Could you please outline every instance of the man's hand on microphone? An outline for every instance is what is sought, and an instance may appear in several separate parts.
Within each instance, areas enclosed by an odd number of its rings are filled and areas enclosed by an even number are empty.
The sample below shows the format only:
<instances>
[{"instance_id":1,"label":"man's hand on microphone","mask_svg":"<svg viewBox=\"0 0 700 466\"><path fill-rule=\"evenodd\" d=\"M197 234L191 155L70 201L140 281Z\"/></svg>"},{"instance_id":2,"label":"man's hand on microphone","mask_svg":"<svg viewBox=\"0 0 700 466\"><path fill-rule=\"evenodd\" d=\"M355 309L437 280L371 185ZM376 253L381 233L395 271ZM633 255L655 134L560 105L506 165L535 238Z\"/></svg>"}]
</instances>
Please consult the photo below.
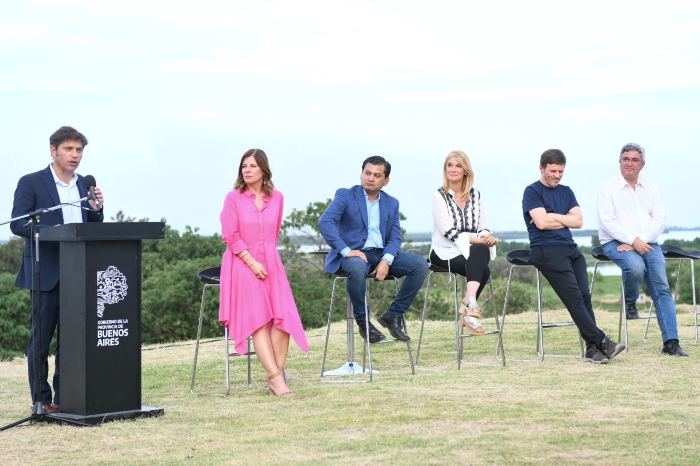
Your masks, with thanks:
<instances>
[{"instance_id":1,"label":"man's hand on microphone","mask_svg":"<svg viewBox=\"0 0 700 466\"><path fill-rule=\"evenodd\" d=\"M89 200L90 205L93 210L98 211L102 208L104 207L104 200L102 192L100 188L96 187L94 187L94 192L100 205L99 209L93 200Z\"/></svg>"}]
</instances>

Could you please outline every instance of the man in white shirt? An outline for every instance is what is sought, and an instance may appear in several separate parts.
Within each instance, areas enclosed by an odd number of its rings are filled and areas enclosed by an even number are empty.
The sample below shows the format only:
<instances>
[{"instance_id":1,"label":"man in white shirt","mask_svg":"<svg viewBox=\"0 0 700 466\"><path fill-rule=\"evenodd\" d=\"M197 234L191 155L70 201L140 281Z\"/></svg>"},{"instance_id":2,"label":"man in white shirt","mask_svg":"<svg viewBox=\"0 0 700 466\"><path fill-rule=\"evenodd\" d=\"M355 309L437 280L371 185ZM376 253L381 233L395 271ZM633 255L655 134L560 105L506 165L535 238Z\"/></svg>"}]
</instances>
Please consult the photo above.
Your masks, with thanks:
<instances>
[{"instance_id":1,"label":"man in white shirt","mask_svg":"<svg viewBox=\"0 0 700 466\"><path fill-rule=\"evenodd\" d=\"M644 280L651 295L656 309L658 323L662 333L663 345L662 353L678 356L689 356L680 346L678 338L675 303L667 280L665 260L657 240L665 228L665 209L661 195L656 184L638 175L645 165L645 150L637 144L626 144L622 149L619 158L620 174L604 182L599 192L598 207L599 237L605 254L622 269L627 319L640 318L635 304L638 298L640 285Z\"/></svg>"}]
</instances>

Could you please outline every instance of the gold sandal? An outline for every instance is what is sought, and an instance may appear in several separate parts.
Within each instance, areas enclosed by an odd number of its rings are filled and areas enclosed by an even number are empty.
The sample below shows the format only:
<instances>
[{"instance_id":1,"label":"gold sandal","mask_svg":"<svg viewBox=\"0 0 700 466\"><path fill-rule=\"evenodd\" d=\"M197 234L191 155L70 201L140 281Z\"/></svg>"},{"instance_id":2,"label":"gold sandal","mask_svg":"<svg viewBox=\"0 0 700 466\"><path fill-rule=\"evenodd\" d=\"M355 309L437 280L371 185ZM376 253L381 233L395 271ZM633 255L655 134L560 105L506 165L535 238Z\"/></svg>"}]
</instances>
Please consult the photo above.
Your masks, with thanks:
<instances>
[{"instance_id":1,"label":"gold sandal","mask_svg":"<svg viewBox=\"0 0 700 466\"><path fill-rule=\"evenodd\" d=\"M482 311L477 305L469 309L463 302L460 308L460 325L465 328L470 335L477 336L483 336L485 332L484 326L479 321Z\"/></svg>"},{"instance_id":2,"label":"gold sandal","mask_svg":"<svg viewBox=\"0 0 700 466\"><path fill-rule=\"evenodd\" d=\"M268 387L269 393L278 397L292 397L297 395L291 390L278 395L269 385L269 381L274 378L279 377L277 376L283 375L283 371L279 371L262 379L264 382L268 382Z\"/></svg>"},{"instance_id":3,"label":"gold sandal","mask_svg":"<svg viewBox=\"0 0 700 466\"><path fill-rule=\"evenodd\" d=\"M478 306L475 305L474 307L470 308L465 304L462 301L460 308L460 313L461 313L465 315L473 317L480 318L480 317L482 313L482 309Z\"/></svg>"}]
</instances>

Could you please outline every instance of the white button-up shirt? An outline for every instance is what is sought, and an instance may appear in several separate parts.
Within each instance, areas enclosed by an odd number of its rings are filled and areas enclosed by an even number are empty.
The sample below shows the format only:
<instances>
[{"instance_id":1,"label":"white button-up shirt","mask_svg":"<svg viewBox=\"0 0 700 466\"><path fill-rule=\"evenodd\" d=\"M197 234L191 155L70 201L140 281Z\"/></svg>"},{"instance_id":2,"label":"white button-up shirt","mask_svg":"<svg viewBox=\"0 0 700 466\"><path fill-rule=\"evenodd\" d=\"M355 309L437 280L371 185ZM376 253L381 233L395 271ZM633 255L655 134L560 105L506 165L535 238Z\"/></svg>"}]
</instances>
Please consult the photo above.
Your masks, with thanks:
<instances>
[{"instance_id":1,"label":"white button-up shirt","mask_svg":"<svg viewBox=\"0 0 700 466\"><path fill-rule=\"evenodd\" d=\"M645 178L639 176L637 181L636 188L632 188L622 176L618 175L604 182L600 190L598 200L598 212L599 238L602 245L615 239L623 243L632 244L637 236L646 243L657 242L660 234L664 231L666 224L665 208L661 194L656 184Z\"/></svg>"},{"instance_id":2,"label":"white button-up shirt","mask_svg":"<svg viewBox=\"0 0 700 466\"><path fill-rule=\"evenodd\" d=\"M55 182L61 203L76 202L77 205L68 206L68 205L62 207L62 211L64 222L64 224L75 223L83 223L81 205L77 202L80 198L80 193L77 185L78 177L75 173L68 184L65 183L58 178L51 163L50 168Z\"/></svg>"}]
</instances>

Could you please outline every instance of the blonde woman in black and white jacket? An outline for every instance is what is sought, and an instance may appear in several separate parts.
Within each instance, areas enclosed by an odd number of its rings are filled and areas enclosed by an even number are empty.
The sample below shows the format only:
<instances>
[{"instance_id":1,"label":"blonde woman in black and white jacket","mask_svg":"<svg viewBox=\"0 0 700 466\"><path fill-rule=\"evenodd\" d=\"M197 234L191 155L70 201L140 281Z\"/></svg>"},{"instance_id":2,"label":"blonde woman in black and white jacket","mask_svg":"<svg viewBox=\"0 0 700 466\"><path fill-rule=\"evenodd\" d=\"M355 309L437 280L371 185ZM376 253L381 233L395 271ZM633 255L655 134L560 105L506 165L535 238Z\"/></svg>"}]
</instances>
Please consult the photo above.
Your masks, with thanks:
<instances>
[{"instance_id":1,"label":"blonde woman in black and white jacket","mask_svg":"<svg viewBox=\"0 0 700 466\"><path fill-rule=\"evenodd\" d=\"M460 322L470 335L484 335L484 328L480 321L481 309L476 302L488 280L490 272L488 266L489 260L495 258L497 239L486 227L480 192L473 187L474 175L468 156L462 151L452 151L446 157L443 168L443 186L433 193L432 210L434 224L433 229L430 262L467 278L467 290L460 309Z\"/></svg>"}]
</instances>

